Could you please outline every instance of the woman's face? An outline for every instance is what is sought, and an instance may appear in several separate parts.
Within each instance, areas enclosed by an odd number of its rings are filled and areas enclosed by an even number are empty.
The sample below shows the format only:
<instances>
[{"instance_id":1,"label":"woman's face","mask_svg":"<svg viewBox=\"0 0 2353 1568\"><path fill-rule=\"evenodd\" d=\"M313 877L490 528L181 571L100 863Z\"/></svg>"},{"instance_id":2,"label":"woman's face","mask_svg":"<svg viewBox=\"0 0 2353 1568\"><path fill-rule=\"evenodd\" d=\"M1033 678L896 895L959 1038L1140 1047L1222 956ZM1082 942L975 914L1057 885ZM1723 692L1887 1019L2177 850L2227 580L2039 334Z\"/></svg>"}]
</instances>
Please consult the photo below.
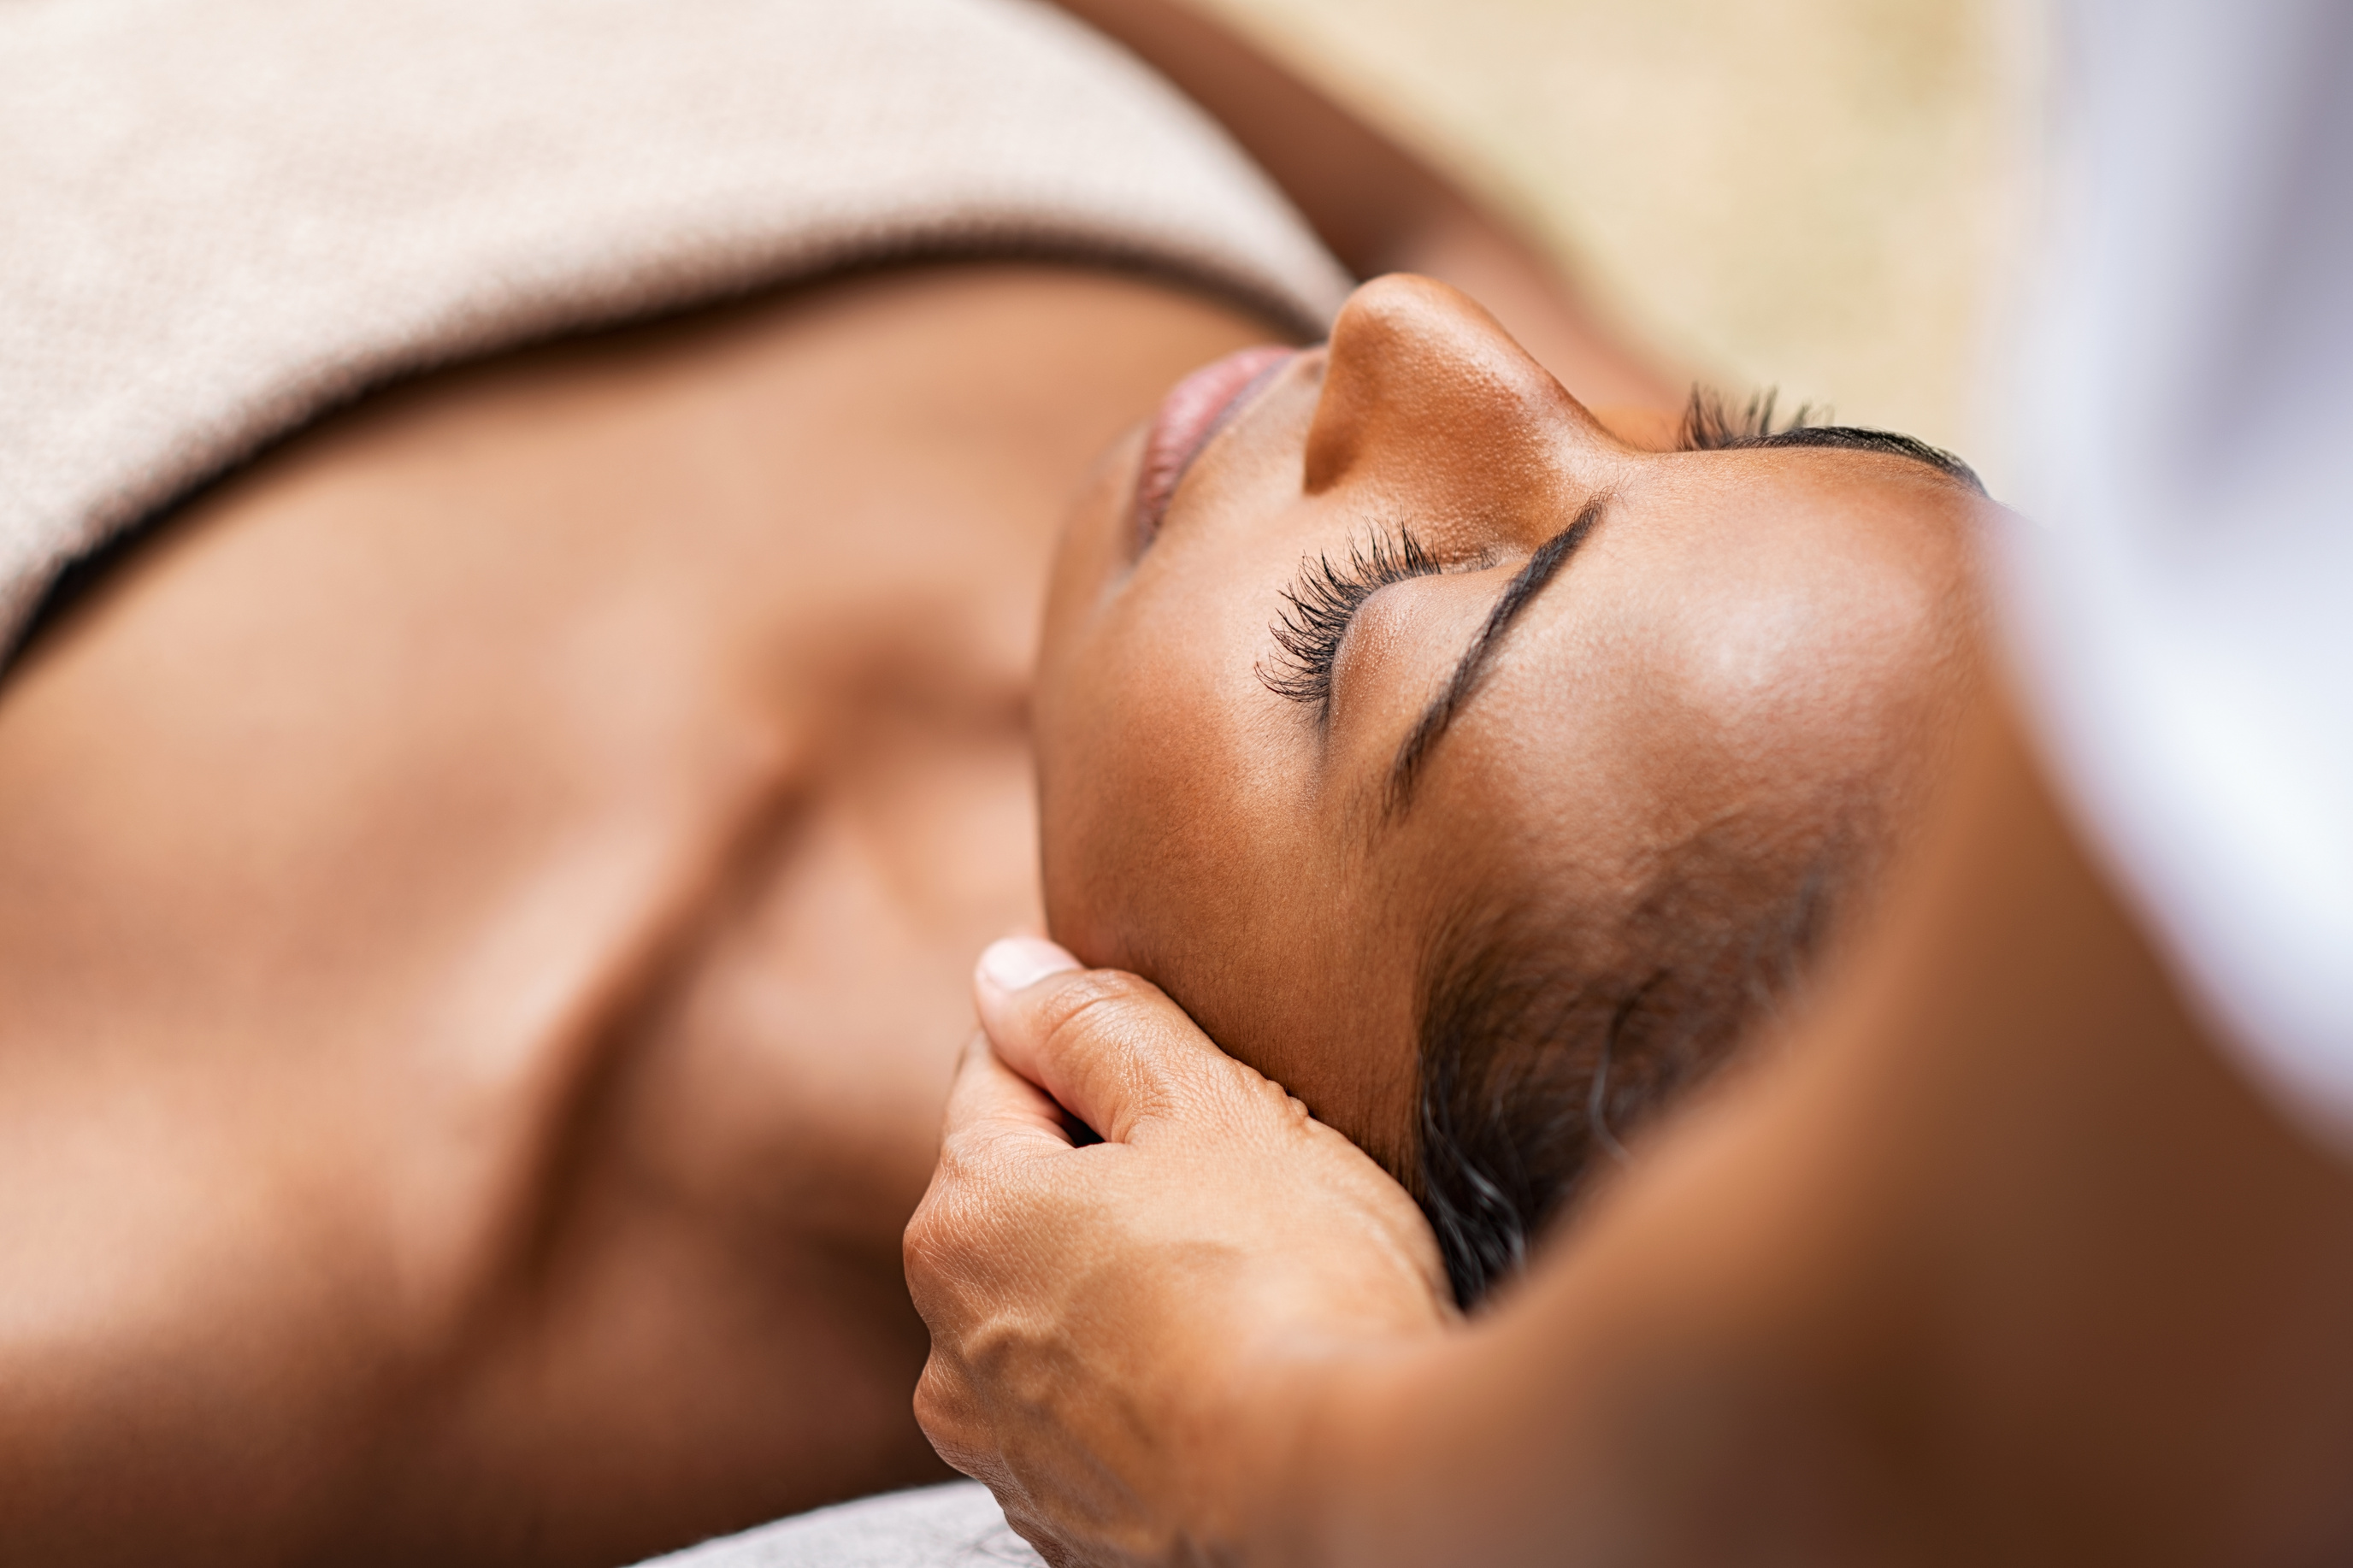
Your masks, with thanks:
<instances>
[{"instance_id":1,"label":"woman's face","mask_svg":"<svg viewBox=\"0 0 2353 1568\"><path fill-rule=\"evenodd\" d=\"M1735 841L1764 858L1801 855L1858 786L1899 795L1915 784L1968 666L1967 489L1925 463L1884 453L1794 448L1655 453L1620 442L1463 296L1424 279L1398 276L1364 286L1336 321L1329 346L1292 356L1271 351L1201 373L1104 466L1064 540L1050 599L1037 706L1047 908L1054 934L1087 963L1130 968L1161 984L1222 1044L1394 1167L1410 1151L1421 965L1440 928L1484 909L1568 900L1599 929L1631 903L1681 845Z\"/></svg>"}]
</instances>

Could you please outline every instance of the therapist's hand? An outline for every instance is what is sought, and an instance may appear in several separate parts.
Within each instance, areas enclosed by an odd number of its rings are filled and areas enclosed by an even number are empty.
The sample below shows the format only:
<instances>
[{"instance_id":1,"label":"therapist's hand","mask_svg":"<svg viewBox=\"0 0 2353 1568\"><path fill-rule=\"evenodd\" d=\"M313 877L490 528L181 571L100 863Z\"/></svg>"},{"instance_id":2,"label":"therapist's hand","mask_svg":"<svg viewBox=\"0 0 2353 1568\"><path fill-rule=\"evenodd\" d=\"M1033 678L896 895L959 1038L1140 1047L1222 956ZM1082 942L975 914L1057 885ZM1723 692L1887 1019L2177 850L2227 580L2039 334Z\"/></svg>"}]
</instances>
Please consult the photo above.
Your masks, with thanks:
<instances>
[{"instance_id":1,"label":"therapist's hand","mask_svg":"<svg viewBox=\"0 0 2353 1568\"><path fill-rule=\"evenodd\" d=\"M1208 1559L1246 1539L1261 1547L1293 1462L1345 1421L1335 1391L1363 1388L1366 1366L1437 1335L1454 1316L1435 1241L1409 1195L1362 1152L1260 1074L1225 1056L1154 985L1115 971L1084 971L1050 943L1017 938L985 953L975 988L985 1029L965 1054L949 1105L939 1170L906 1235L907 1278L934 1342L915 1405L923 1428L948 1462L990 1485L1015 1526L1058 1563ZM1062 1108L1102 1134L1101 1144L1074 1145Z\"/></svg>"}]
</instances>

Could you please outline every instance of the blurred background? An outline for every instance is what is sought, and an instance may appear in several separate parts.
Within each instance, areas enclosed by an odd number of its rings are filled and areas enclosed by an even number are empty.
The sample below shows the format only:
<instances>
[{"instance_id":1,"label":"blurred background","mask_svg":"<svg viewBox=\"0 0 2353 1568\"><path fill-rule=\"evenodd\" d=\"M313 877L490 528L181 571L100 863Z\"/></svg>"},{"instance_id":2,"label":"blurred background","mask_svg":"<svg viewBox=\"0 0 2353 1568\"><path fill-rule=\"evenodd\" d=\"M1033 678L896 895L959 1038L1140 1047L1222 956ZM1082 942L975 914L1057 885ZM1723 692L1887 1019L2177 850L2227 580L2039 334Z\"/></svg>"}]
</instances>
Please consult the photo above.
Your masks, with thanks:
<instances>
[{"instance_id":1,"label":"blurred background","mask_svg":"<svg viewBox=\"0 0 2353 1568\"><path fill-rule=\"evenodd\" d=\"M1957 449L2000 474L1978 384L1989 336L1999 330L2032 200L2028 174L2043 68L2031 0L1196 0L1414 148L1544 243L1596 302L1684 372L1733 390L1778 385L1785 403L1829 404L1841 420L1894 427Z\"/></svg>"}]
</instances>

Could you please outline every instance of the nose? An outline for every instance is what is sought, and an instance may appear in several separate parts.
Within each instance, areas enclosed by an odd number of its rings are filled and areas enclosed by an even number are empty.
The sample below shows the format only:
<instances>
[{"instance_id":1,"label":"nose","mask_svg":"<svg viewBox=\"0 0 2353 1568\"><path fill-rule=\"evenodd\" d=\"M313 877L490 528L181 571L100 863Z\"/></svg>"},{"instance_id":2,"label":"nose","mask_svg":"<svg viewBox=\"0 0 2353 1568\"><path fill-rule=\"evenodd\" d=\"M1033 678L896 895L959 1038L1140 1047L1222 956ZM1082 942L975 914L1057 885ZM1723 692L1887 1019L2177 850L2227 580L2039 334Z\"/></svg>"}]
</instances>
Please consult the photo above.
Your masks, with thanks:
<instances>
[{"instance_id":1,"label":"nose","mask_svg":"<svg viewBox=\"0 0 2353 1568\"><path fill-rule=\"evenodd\" d=\"M1549 536L1606 479L1619 450L1590 416L1475 302L1445 284L1411 275L1392 275L1364 284L1335 321L1320 398L1305 447L1303 482L1310 496L1339 489L1360 491L1407 510L1425 544L1474 547L1493 540L1498 524L1528 531L1533 543Z\"/></svg>"}]
</instances>

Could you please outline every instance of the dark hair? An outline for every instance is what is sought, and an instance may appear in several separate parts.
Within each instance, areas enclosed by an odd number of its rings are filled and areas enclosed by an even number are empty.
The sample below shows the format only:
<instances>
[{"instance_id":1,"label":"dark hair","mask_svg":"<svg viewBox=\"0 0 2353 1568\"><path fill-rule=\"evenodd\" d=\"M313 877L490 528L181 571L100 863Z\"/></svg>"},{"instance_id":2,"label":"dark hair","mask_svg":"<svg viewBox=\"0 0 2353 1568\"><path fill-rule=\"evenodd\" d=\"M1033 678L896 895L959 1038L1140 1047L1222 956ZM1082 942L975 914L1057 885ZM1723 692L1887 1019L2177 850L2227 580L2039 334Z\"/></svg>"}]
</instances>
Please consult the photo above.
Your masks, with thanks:
<instances>
[{"instance_id":1,"label":"dark hair","mask_svg":"<svg viewBox=\"0 0 2353 1568\"><path fill-rule=\"evenodd\" d=\"M1458 1301L1467 1308L1521 1267L1535 1238L1591 1186L1604 1162L1623 1160L1622 1139L1704 1078L1778 1008L1820 949L1841 898L1874 858L1869 826L1847 800L1808 846L1767 841L1727 825L1683 846L1617 918L1602 923L1565 898L1471 910L1444 925L1428 952L1421 987L1418 1144L1410 1186L1436 1232ZM1810 447L1883 452L1919 461L1983 493L1975 472L1959 458L1906 436L1852 426L1810 425L1810 405L1777 426L1773 392L1757 394L1735 415L1717 394L1694 388L1678 443L1686 451Z\"/></svg>"},{"instance_id":2,"label":"dark hair","mask_svg":"<svg viewBox=\"0 0 2353 1568\"><path fill-rule=\"evenodd\" d=\"M1820 447L1882 452L1926 464L1983 495L1986 489L1973 468L1959 457L1908 436L1868 427L1810 423L1818 412L1811 404L1800 405L1786 422L1776 427L1777 392L1771 388L1751 395L1739 414L1733 414L1720 394L1695 385L1687 403L1677 447L1690 452L1756 448Z\"/></svg>"},{"instance_id":3,"label":"dark hair","mask_svg":"<svg viewBox=\"0 0 2353 1568\"><path fill-rule=\"evenodd\" d=\"M1449 922L1433 943L1421 990L1417 1180L1410 1184L1438 1237L1458 1302L1467 1308L1524 1264L1534 1239L1588 1188L1605 1163L1625 1158L1620 1140L1704 1077L1787 995L1820 946L1850 870L1837 848L1812 853L1792 872L1777 857L1717 839L1685 846L1624 918L1602 931L1527 905L1503 905Z\"/></svg>"}]
</instances>

